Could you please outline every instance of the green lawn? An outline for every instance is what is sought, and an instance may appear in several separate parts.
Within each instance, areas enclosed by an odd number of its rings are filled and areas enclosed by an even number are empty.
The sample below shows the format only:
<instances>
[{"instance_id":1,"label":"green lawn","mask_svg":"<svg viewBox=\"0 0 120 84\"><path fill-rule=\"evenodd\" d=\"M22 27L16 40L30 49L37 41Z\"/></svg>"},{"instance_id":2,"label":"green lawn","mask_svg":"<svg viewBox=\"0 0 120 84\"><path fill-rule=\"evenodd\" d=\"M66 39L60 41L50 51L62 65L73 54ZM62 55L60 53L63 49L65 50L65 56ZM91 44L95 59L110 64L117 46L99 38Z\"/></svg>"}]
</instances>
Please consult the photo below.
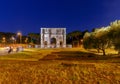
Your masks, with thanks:
<instances>
[{"instance_id":1,"label":"green lawn","mask_svg":"<svg viewBox=\"0 0 120 84\"><path fill-rule=\"evenodd\" d=\"M119 56L117 57L114 55L103 56L89 52L83 49L77 48L71 49L25 49L25 51L17 53L4 55L5 56L0 56L0 84L120 84L120 58Z\"/></svg>"}]
</instances>

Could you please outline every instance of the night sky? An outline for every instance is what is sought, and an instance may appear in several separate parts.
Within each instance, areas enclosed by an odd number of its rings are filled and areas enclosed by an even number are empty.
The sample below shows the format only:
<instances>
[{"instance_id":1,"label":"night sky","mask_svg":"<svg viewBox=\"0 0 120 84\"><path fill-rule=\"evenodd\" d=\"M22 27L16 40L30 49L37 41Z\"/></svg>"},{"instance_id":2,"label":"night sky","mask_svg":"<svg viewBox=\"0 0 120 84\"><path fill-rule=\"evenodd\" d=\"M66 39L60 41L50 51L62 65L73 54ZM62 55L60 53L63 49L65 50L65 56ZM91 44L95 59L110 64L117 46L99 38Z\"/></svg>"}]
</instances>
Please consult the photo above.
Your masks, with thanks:
<instances>
[{"instance_id":1,"label":"night sky","mask_svg":"<svg viewBox=\"0 0 120 84\"><path fill-rule=\"evenodd\" d=\"M0 0L0 32L12 32L17 33L15 32L20 31L24 34L27 34L31 32L38 33L39 33L41 27L65 27L67 28L67 32L71 32L75 30L78 30L83 31L87 29L90 31L94 28L98 28L100 27L109 25L109 23L120 19L120 0Z\"/></svg>"}]
</instances>

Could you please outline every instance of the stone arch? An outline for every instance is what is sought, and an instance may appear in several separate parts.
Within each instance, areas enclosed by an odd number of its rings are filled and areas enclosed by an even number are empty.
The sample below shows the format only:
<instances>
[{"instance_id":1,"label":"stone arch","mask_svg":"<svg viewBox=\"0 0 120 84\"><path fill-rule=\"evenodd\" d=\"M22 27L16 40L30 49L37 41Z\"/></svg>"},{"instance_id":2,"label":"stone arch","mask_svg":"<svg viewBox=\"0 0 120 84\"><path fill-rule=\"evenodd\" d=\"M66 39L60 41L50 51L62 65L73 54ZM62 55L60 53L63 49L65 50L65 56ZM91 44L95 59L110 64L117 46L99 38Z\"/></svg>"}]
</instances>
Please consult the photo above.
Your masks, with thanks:
<instances>
[{"instance_id":1,"label":"stone arch","mask_svg":"<svg viewBox=\"0 0 120 84\"><path fill-rule=\"evenodd\" d=\"M41 28L41 48L55 48L53 47L57 48L62 47L66 47L66 28Z\"/></svg>"}]
</instances>

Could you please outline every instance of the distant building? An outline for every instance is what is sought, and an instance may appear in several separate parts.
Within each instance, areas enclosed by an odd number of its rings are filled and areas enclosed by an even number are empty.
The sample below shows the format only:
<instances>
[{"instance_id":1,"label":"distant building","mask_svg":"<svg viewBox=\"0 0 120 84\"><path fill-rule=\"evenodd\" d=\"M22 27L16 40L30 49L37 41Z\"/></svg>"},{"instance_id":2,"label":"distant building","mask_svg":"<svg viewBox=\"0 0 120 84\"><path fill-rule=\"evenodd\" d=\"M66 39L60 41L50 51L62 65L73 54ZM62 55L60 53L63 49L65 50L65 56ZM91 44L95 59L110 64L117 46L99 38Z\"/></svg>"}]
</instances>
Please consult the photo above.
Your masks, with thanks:
<instances>
[{"instance_id":1,"label":"distant building","mask_svg":"<svg viewBox=\"0 0 120 84\"><path fill-rule=\"evenodd\" d=\"M66 28L41 28L41 48L55 48L66 47Z\"/></svg>"}]
</instances>

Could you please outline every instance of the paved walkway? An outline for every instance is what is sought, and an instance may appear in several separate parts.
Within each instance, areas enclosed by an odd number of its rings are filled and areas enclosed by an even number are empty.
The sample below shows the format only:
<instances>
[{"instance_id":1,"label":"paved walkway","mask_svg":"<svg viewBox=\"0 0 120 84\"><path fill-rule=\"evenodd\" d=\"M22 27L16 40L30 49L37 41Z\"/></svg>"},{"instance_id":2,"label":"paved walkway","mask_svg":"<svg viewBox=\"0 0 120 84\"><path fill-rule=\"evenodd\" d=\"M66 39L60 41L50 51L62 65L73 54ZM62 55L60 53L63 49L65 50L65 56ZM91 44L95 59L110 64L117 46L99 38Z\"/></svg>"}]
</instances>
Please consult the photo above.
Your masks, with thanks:
<instances>
[{"instance_id":1,"label":"paved walkway","mask_svg":"<svg viewBox=\"0 0 120 84\"><path fill-rule=\"evenodd\" d=\"M0 56L3 55L8 54L4 52L5 51L0 51Z\"/></svg>"},{"instance_id":2,"label":"paved walkway","mask_svg":"<svg viewBox=\"0 0 120 84\"><path fill-rule=\"evenodd\" d=\"M8 50L4 48L0 48L0 56L8 54ZM13 53L13 52L12 51L12 53Z\"/></svg>"},{"instance_id":3,"label":"paved walkway","mask_svg":"<svg viewBox=\"0 0 120 84\"><path fill-rule=\"evenodd\" d=\"M8 50L4 48L0 48L0 55L4 55L9 53L7 53Z\"/></svg>"}]
</instances>

